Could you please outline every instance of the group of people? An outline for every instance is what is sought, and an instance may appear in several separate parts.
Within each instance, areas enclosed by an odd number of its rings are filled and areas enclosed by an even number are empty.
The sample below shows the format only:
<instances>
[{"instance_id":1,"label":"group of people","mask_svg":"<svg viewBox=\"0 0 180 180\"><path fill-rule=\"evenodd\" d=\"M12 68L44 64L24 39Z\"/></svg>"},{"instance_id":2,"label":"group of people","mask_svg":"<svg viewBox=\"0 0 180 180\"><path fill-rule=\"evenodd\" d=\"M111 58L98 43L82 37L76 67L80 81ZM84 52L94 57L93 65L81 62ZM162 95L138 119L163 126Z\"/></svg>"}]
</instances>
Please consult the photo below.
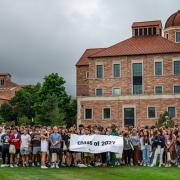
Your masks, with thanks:
<instances>
[{"instance_id":1,"label":"group of people","mask_svg":"<svg viewBox=\"0 0 180 180\"><path fill-rule=\"evenodd\" d=\"M111 166L119 166L123 165L128 166L147 166L152 167L157 165L167 167L175 166L180 167L180 129L176 128L170 128L162 127L158 128L154 127L134 128L120 128L113 125L110 127L106 128L99 126L90 126L86 127L82 125L76 128L77 127L66 128L62 127L30 126L23 125L21 126L11 126L13 127L0 126L0 151L1 167L20 167L39 166L44 169L51 167L51 168L68 167L83 167L100 166L104 167ZM96 134L99 135L103 135L122 136L124 144L122 153L105 152L97 154L78 152L72 152L69 148L71 134L86 135Z\"/></svg>"}]
</instances>

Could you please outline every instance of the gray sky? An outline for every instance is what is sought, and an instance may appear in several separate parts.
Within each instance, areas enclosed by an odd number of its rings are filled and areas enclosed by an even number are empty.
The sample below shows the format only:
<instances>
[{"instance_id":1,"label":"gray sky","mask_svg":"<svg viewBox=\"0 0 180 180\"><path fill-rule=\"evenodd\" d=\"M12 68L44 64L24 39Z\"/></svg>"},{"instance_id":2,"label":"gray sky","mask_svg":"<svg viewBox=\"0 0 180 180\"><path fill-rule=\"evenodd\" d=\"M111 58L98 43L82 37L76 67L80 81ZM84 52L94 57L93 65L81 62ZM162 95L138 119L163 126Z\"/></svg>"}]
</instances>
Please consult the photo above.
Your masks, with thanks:
<instances>
[{"instance_id":1,"label":"gray sky","mask_svg":"<svg viewBox=\"0 0 180 180\"><path fill-rule=\"evenodd\" d=\"M71 95L75 96L76 75L75 64L86 48L105 47L112 45L131 36L131 26L132 22L137 21L152 20L161 19L164 27L165 20L173 13L180 9L180 0L0 0L0 72L7 72L11 73L15 82L25 84L33 84L41 81L44 76L53 72L57 72L65 78L67 90Z\"/></svg>"}]
</instances>

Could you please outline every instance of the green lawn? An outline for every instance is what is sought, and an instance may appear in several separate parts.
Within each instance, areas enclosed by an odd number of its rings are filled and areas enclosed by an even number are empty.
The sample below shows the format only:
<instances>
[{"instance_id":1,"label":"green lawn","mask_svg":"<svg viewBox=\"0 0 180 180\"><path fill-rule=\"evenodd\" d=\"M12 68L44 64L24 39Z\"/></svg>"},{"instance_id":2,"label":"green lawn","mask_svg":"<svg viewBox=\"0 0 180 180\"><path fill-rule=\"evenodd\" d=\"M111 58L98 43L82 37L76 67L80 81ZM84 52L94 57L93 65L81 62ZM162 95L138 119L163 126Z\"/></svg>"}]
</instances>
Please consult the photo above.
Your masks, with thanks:
<instances>
[{"instance_id":1,"label":"green lawn","mask_svg":"<svg viewBox=\"0 0 180 180\"><path fill-rule=\"evenodd\" d=\"M114 168L69 168L51 169L29 168L12 168L14 169L6 168L0 168L0 180L57 180L55 179L62 180L97 180L114 180L118 179L127 180L125 179L134 180L162 180L160 179L167 180L180 180L180 169L176 168L154 168L134 167L118 167Z\"/></svg>"}]
</instances>

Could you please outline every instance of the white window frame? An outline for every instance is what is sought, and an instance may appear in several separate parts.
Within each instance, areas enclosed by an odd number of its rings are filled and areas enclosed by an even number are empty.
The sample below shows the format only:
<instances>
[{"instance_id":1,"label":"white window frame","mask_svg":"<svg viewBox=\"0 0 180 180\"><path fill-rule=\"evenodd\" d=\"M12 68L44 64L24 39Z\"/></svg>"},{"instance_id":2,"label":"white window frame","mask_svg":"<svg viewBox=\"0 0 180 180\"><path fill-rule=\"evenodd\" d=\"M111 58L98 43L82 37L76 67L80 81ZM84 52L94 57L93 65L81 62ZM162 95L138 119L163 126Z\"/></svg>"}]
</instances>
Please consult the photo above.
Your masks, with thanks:
<instances>
[{"instance_id":1,"label":"white window frame","mask_svg":"<svg viewBox=\"0 0 180 180\"><path fill-rule=\"evenodd\" d=\"M163 59L155 59L154 62L154 76L163 76L164 72L164 68ZM162 74L160 75L156 75L155 69L156 65L155 67L156 62L161 62L162 64Z\"/></svg>"},{"instance_id":2,"label":"white window frame","mask_svg":"<svg viewBox=\"0 0 180 180\"><path fill-rule=\"evenodd\" d=\"M178 94L180 93L175 93L175 92L174 89L175 91L175 86L180 86L180 85L173 85L173 94Z\"/></svg>"},{"instance_id":3,"label":"white window frame","mask_svg":"<svg viewBox=\"0 0 180 180\"><path fill-rule=\"evenodd\" d=\"M157 85L155 86L154 87L154 94L157 95L161 95L161 94L156 94L156 87L162 87L162 95L164 92L164 88L163 85Z\"/></svg>"},{"instance_id":4,"label":"white window frame","mask_svg":"<svg viewBox=\"0 0 180 180\"><path fill-rule=\"evenodd\" d=\"M144 93L144 64L143 60L132 60L131 63L131 94L134 95L143 95ZM142 94L133 94L133 64L136 63L142 63Z\"/></svg>"},{"instance_id":5,"label":"white window frame","mask_svg":"<svg viewBox=\"0 0 180 180\"><path fill-rule=\"evenodd\" d=\"M85 109L84 107L84 120L93 120L93 108L90 108L86 107ZM86 119L86 109L91 109L92 111L92 118L90 119Z\"/></svg>"},{"instance_id":6,"label":"white window frame","mask_svg":"<svg viewBox=\"0 0 180 180\"><path fill-rule=\"evenodd\" d=\"M102 110L102 120L106 120L104 121L108 120L111 120L112 116L112 108L107 106L108 107L103 107ZM105 109L108 108L110 109L110 118L104 118L104 109Z\"/></svg>"},{"instance_id":7,"label":"white window frame","mask_svg":"<svg viewBox=\"0 0 180 180\"><path fill-rule=\"evenodd\" d=\"M176 74L174 72L174 62L176 61L180 61L180 57L175 57L177 58L173 58L172 65L172 71L174 76L180 76Z\"/></svg>"},{"instance_id":8,"label":"white window frame","mask_svg":"<svg viewBox=\"0 0 180 180\"><path fill-rule=\"evenodd\" d=\"M95 70L95 75L96 79L104 79L104 64L102 63L96 63L96 69L95 67L96 72ZM103 68L101 69L103 70L102 74L102 78L98 78L97 75L97 65L102 65Z\"/></svg>"},{"instance_id":9,"label":"white window frame","mask_svg":"<svg viewBox=\"0 0 180 180\"><path fill-rule=\"evenodd\" d=\"M153 106L147 106L147 115L147 119L157 119L157 107L152 105ZM148 110L150 107L154 107L155 109L155 117L149 117L149 111Z\"/></svg>"},{"instance_id":10,"label":"white window frame","mask_svg":"<svg viewBox=\"0 0 180 180\"><path fill-rule=\"evenodd\" d=\"M167 106L167 111L169 114L168 109L170 107L174 107L175 109L175 117L171 118L173 119L177 118L177 110L176 112L177 109L175 105L169 105L171 106Z\"/></svg>"},{"instance_id":11,"label":"white window frame","mask_svg":"<svg viewBox=\"0 0 180 180\"><path fill-rule=\"evenodd\" d=\"M95 96L102 97L104 94L104 89L100 87L96 88L95 91ZM96 90L98 89L102 89L102 96L98 96L96 93Z\"/></svg>"},{"instance_id":12,"label":"white window frame","mask_svg":"<svg viewBox=\"0 0 180 180\"><path fill-rule=\"evenodd\" d=\"M112 95L115 96L121 96L121 88L117 87L113 87L112 90ZM115 95L114 93L114 89L119 89L120 90L120 94L119 95Z\"/></svg>"},{"instance_id":13,"label":"white window frame","mask_svg":"<svg viewBox=\"0 0 180 180\"><path fill-rule=\"evenodd\" d=\"M180 33L180 31L176 31L175 34L175 42L178 43L180 43L180 41L178 42L176 40L176 35L177 37L176 33Z\"/></svg>"},{"instance_id":14,"label":"white window frame","mask_svg":"<svg viewBox=\"0 0 180 180\"><path fill-rule=\"evenodd\" d=\"M86 79L89 79L89 71L87 71L86 74Z\"/></svg>"},{"instance_id":15,"label":"white window frame","mask_svg":"<svg viewBox=\"0 0 180 180\"><path fill-rule=\"evenodd\" d=\"M134 108L134 127L136 127L137 123L136 117L137 119L136 112L136 105L123 105L122 110L122 126L124 129L124 109L127 108Z\"/></svg>"},{"instance_id":16,"label":"white window frame","mask_svg":"<svg viewBox=\"0 0 180 180\"><path fill-rule=\"evenodd\" d=\"M121 62L117 61L118 62L114 61L112 64L112 76L114 79L118 79L121 78L121 68L122 70L121 66ZM114 64L119 64L120 66L120 76L118 77L114 77Z\"/></svg>"}]
</instances>

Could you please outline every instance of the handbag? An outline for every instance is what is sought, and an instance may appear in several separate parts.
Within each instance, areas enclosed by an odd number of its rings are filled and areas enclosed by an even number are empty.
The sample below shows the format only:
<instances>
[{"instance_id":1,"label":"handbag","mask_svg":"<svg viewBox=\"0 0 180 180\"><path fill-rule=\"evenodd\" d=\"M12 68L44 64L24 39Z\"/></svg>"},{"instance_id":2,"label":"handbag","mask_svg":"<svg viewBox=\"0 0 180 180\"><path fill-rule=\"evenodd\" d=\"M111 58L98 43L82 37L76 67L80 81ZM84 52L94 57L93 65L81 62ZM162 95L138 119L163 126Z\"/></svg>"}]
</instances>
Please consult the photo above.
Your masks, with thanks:
<instances>
[{"instance_id":1,"label":"handbag","mask_svg":"<svg viewBox=\"0 0 180 180\"><path fill-rule=\"evenodd\" d=\"M15 145L11 144L10 143L9 152L11 154L15 154L16 152Z\"/></svg>"}]
</instances>

